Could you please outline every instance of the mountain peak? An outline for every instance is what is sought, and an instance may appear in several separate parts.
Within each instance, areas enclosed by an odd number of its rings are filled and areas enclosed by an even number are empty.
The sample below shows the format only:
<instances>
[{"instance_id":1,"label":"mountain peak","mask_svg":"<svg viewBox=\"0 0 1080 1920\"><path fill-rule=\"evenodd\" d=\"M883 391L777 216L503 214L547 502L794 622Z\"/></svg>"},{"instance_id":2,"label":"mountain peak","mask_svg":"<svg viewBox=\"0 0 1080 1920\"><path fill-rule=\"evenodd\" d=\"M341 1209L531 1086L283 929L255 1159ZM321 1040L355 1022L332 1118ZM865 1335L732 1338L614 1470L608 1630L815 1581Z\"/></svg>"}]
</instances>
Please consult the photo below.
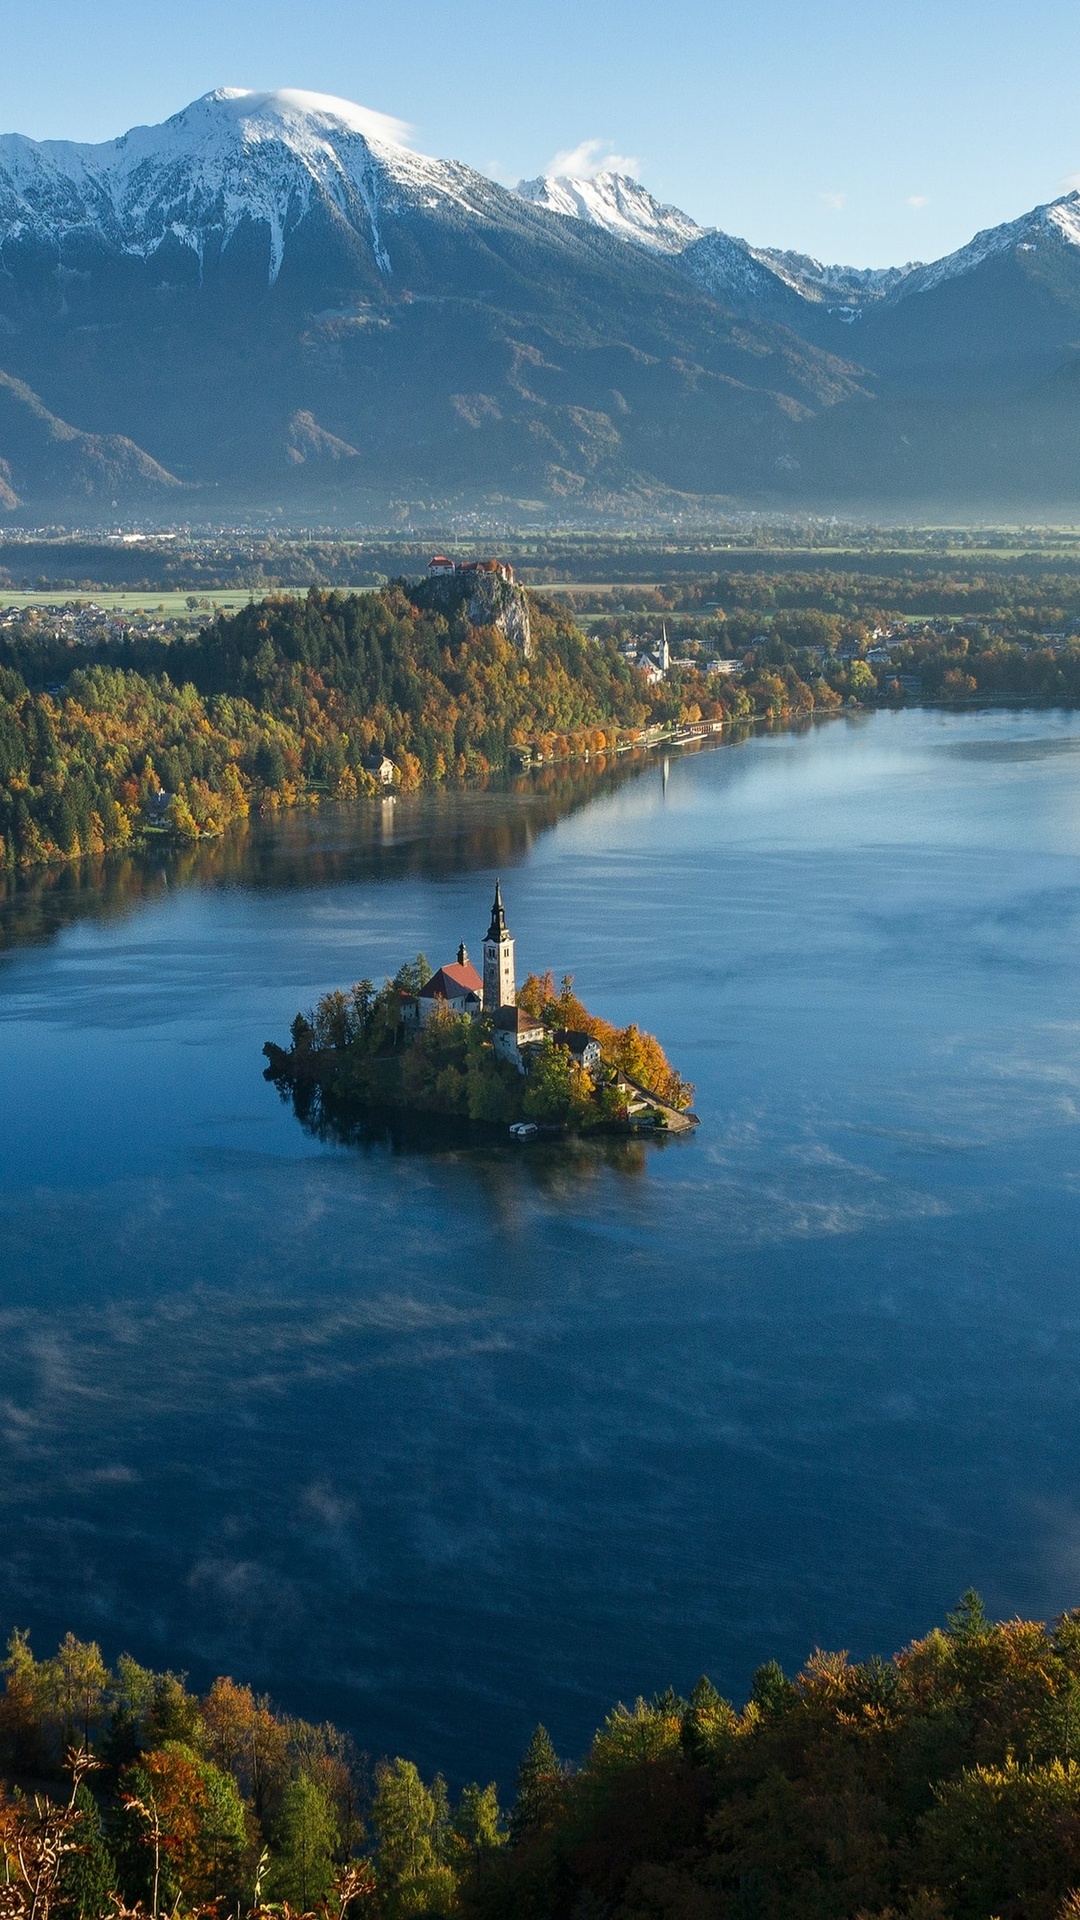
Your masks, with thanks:
<instances>
[{"instance_id":1,"label":"mountain peak","mask_svg":"<svg viewBox=\"0 0 1080 1920\"><path fill-rule=\"evenodd\" d=\"M1074 190L1052 202L1040 205L1012 221L981 231L964 247L912 273L903 291L923 292L971 271L985 260L1012 250L1029 251L1046 242L1080 247L1080 191Z\"/></svg>"},{"instance_id":2,"label":"mountain peak","mask_svg":"<svg viewBox=\"0 0 1080 1920\"><path fill-rule=\"evenodd\" d=\"M550 211L604 228L620 239L628 240L659 253L677 254L703 232L699 225L679 209L660 202L630 174L607 170L591 176L545 175L518 184L517 193L523 198Z\"/></svg>"},{"instance_id":3,"label":"mountain peak","mask_svg":"<svg viewBox=\"0 0 1080 1920\"><path fill-rule=\"evenodd\" d=\"M193 126L197 121L230 123L255 130L260 127L296 132L305 128L357 134L381 145L406 148L409 144L407 124L384 113L335 96L295 89L259 91L223 86L208 92L165 122L168 127Z\"/></svg>"},{"instance_id":4,"label":"mountain peak","mask_svg":"<svg viewBox=\"0 0 1080 1920\"><path fill-rule=\"evenodd\" d=\"M0 220L7 234L61 249L70 237L96 234L110 247L147 259L165 243L191 250L201 265L208 251L222 251L245 220L269 229L269 279L272 284L281 269L287 236L320 201L369 240L379 271L388 275L391 265L380 235L381 209L401 195L432 204L445 199L463 206L494 187L455 163L430 160L407 147L408 127L390 116L332 96L289 89L261 92L224 86L201 96L160 125L136 126L115 140L93 145L61 141L36 142L17 135L0 136Z\"/></svg>"}]
</instances>

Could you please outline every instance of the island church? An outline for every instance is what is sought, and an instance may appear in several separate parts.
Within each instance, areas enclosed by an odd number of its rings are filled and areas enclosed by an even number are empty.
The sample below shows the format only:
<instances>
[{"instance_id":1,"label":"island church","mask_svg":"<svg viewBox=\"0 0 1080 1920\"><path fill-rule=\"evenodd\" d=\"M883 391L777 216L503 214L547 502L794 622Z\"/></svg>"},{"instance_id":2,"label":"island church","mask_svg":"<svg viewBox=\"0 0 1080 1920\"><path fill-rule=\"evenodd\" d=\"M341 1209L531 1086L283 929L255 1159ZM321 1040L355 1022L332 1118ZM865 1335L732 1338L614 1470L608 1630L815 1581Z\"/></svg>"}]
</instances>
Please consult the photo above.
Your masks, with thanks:
<instances>
[{"instance_id":1,"label":"island church","mask_svg":"<svg viewBox=\"0 0 1080 1920\"><path fill-rule=\"evenodd\" d=\"M544 1042L544 1025L516 1005L515 944L507 926L499 884L497 880L489 927L482 948L482 976L471 963L464 942L459 946L456 961L440 966L417 994L415 1016L423 1026L440 1012L473 1018L486 1017L492 1020L494 1050L524 1072L526 1068L525 1047Z\"/></svg>"}]
</instances>

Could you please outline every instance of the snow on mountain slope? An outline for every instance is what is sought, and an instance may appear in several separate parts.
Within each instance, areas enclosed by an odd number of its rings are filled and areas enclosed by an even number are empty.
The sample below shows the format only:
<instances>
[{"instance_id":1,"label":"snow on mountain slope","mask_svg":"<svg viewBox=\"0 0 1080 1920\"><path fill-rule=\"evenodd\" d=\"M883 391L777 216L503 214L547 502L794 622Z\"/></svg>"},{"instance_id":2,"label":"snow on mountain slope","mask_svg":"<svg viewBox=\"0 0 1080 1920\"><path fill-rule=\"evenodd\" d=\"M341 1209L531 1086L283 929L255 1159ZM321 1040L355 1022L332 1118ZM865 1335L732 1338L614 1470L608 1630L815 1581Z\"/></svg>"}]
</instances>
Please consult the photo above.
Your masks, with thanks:
<instances>
[{"instance_id":1,"label":"snow on mountain slope","mask_svg":"<svg viewBox=\"0 0 1080 1920\"><path fill-rule=\"evenodd\" d=\"M772 305L784 297L775 282L813 304L841 310L846 316L890 294L912 269L865 269L825 265L807 255L753 246L717 228L703 228L681 209L660 203L638 181L625 174L606 172L588 178L551 175L519 183L517 192L532 203L603 228L618 237L679 258L694 280L717 298L751 302L763 296Z\"/></svg>"},{"instance_id":2,"label":"snow on mountain slope","mask_svg":"<svg viewBox=\"0 0 1080 1920\"><path fill-rule=\"evenodd\" d=\"M902 293L926 292L948 280L959 277L971 271L987 259L1013 250L1028 251L1047 245L1080 247L1080 192L1075 191L1053 202L1037 207L1013 221L978 233L967 245L935 262L913 269L904 285Z\"/></svg>"},{"instance_id":3,"label":"snow on mountain slope","mask_svg":"<svg viewBox=\"0 0 1080 1920\"><path fill-rule=\"evenodd\" d=\"M1014 249L1029 250L1048 245L1080 246L1080 191L1037 208L1010 223L981 232L963 248L931 264L912 262L894 268L863 268L827 264L795 251L757 246L715 228L703 228L679 209L661 204L631 176L610 172L587 178L544 176L520 183L517 192L537 206L602 227L621 238L676 257L697 283L720 300L752 305L764 302L775 315L784 288L819 310L851 322L865 313L966 274L990 257Z\"/></svg>"},{"instance_id":4,"label":"snow on mountain slope","mask_svg":"<svg viewBox=\"0 0 1080 1920\"><path fill-rule=\"evenodd\" d=\"M744 241L716 228L700 233L680 254L680 264L701 287L721 301L732 301L739 305L792 294L789 283L781 276Z\"/></svg>"},{"instance_id":5,"label":"snow on mountain slope","mask_svg":"<svg viewBox=\"0 0 1080 1920\"><path fill-rule=\"evenodd\" d=\"M826 265L812 257L788 250L751 247L754 257L768 267L804 298L831 306L858 307L887 297L910 275L918 269L919 262L896 268L864 269L841 265Z\"/></svg>"},{"instance_id":6,"label":"snow on mountain slope","mask_svg":"<svg viewBox=\"0 0 1080 1920\"><path fill-rule=\"evenodd\" d=\"M516 192L529 202L565 216L578 218L659 253L678 254L704 230L679 208L658 202L639 182L628 175L610 171L587 178L551 175L520 182Z\"/></svg>"},{"instance_id":7,"label":"snow on mountain slope","mask_svg":"<svg viewBox=\"0 0 1080 1920\"><path fill-rule=\"evenodd\" d=\"M60 250L95 237L117 251L148 259L167 241L189 248L201 263L208 250L222 251L245 221L264 224L269 233L269 280L280 274L288 237L316 205L327 208L367 241L379 271L389 277L393 266L383 228L388 215L450 209L479 220L505 218L508 191L462 163L428 158L406 144L407 129L390 117L334 97L291 90L262 93L223 87L203 96L159 126L138 126L114 140L95 145L0 135L0 248L27 240ZM775 307L786 291L821 311L849 319L965 274L996 253L1049 245L1080 246L1080 192L977 235L967 246L932 264L873 270L828 265L796 252L756 246L700 224L676 207L663 204L627 173L608 171L589 177L551 175L520 183L514 198L601 229L617 238L674 259L713 297Z\"/></svg>"},{"instance_id":8,"label":"snow on mountain slope","mask_svg":"<svg viewBox=\"0 0 1080 1920\"><path fill-rule=\"evenodd\" d=\"M270 231L270 281L280 272L287 236L320 197L369 238L380 270L388 275L392 265L380 231L380 214L410 205L432 207L447 203L480 215L500 189L465 165L428 159L403 145L400 124L383 115L328 96L287 90L265 94L223 87L202 97L158 127L136 127L116 140L96 145L57 141L35 142L17 134L0 137L0 242L30 238L58 245L79 234L96 234L121 251L147 258L170 236L202 257L209 243L224 248L244 219L265 222Z\"/></svg>"}]
</instances>

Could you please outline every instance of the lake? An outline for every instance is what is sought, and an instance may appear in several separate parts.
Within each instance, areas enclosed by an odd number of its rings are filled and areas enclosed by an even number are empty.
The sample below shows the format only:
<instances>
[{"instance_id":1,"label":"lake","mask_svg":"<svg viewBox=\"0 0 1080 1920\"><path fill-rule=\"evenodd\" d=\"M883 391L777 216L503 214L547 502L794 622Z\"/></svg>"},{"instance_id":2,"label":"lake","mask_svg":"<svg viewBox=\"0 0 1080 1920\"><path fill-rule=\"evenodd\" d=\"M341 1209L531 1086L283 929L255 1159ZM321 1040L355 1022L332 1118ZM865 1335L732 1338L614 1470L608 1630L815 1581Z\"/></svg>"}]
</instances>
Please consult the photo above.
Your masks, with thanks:
<instances>
[{"instance_id":1,"label":"lake","mask_svg":"<svg viewBox=\"0 0 1080 1920\"><path fill-rule=\"evenodd\" d=\"M220 1671L268 1690L281 1707L348 1726L367 1749L506 1783L537 1719L574 1755L612 1702L709 1675L739 1700L766 1657L794 1669L817 1644L885 1654L936 1622L970 1583L996 1614L1049 1614L1080 1602L1080 714L905 711L868 715L579 777L280 819L236 843L15 885L0 909L1 1621L30 1627L41 1655L68 1629L205 1683ZM598 1014L651 1028L697 1088L698 1133L660 1146L451 1144L422 1152L376 1134L361 1146L314 1138L262 1076L261 1046L328 987L481 944L498 870L522 974L550 964Z\"/></svg>"}]
</instances>

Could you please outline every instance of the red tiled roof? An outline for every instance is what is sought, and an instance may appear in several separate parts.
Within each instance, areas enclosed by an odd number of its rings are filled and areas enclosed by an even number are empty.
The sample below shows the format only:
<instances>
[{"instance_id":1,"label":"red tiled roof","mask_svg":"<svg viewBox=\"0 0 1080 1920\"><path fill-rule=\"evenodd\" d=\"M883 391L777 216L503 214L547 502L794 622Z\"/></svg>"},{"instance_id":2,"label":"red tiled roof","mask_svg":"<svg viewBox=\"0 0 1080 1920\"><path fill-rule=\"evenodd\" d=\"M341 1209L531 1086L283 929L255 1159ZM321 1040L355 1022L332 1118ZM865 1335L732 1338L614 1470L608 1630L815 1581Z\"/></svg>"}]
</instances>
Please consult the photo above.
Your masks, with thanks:
<instances>
[{"instance_id":1,"label":"red tiled roof","mask_svg":"<svg viewBox=\"0 0 1080 1920\"><path fill-rule=\"evenodd\" d=\"M482 996L483 984L480 976L471 964L449 963L440 967L421 990L421 997L434 998L459 998L468 993Z\"/></svg>"}]
</instances>

